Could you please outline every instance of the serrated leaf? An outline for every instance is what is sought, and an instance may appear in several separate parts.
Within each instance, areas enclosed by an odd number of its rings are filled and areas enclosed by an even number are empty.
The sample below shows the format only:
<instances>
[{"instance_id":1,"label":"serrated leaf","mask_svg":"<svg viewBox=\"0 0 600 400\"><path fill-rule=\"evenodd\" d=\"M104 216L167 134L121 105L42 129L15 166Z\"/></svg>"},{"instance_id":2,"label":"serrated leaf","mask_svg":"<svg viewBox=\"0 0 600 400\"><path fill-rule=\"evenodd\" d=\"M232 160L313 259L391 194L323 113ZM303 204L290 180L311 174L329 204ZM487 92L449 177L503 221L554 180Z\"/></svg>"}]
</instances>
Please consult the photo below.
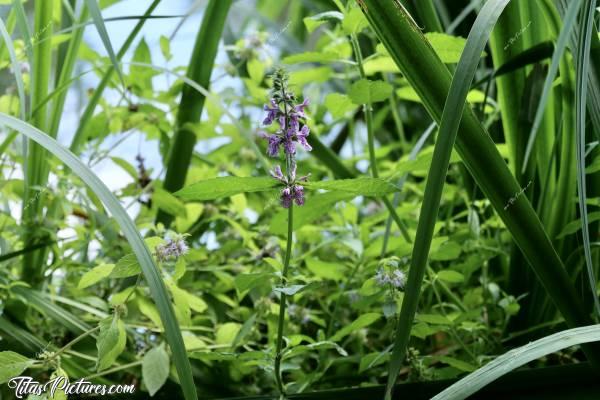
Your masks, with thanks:
<instances>
[{"instance_id":1,"label":"serrated leaf","mask_svg":"<svg viewBox=\"0 0 600 400\"><path fill-rule=\"evenodd\" d=\"M358 330L366 327L372 324L381 318L381 314L377 313L368 313L362 315L352 322L341 329L328 340L335 342L339 341L349 334Z\"/></svg>"},{"instance_id":2,"label":"serrated leaf","mask_svg":"<svg viewBox=\"0 0 600 400\"><path fill-rule=\"evenodd\" d=\"M196 183L186 187L174 194L185 200L199 201L212 200L241 193L267 191L280 185L278 181L269 177L234 177L230 176L205 180Z\"/></svg>"},{"instance_id":3,"label":"serrated leaf","mask_svg":"<svg viewBox=\"0 0 600 400\"><path fill-rule=\"evenodd\" d=\"M391 85L381 80L373 81L365 79L361 79L353 84L350 88L348 94L353 103L357 105L366 104L370 104L383 101L389 98L393 89Z\"/></svg>"},{"instance_id":4,"label":"serrated leaf","mask_svg":"<svg viewBox=\"0 0 600 400\"><path fill-rule=\"evenodd\" d=\"M153 396L165 383L169 375L169 367L170 363L169 356L164 347L162 345L152 349L145 354L142 360L142 377L145 385L150 395Z\"/></svg>"},{"instance_id":5,"label":"serrated leaf","mask_svg":"<svg viewBox=\"0 0 600 400\"><path fill-rule=\"evenodd\" d=\"M161 188L157 187L154 190L152 198L153 202L157 205L157 207L171 215L178 217L186 217L187 210L186 209L185 204L178 199L170 193Z\"/></svg>"},{"instance_id":6,"label":"serrated leaf","mask_svg":"<svg viewBox=\"0 0 600 400\"><path fill-rule=\"evenodd\" d=\"M96 283L109 276L113 270L116 264L102 264L95 267L89 271L84 274L80 280L78 286L79 289L83 289L95 284Z\"/></svg>"},{"instance_id":7,"label":"serrated leaf","mask_svg":"<svg viewBox=\"0 0 600 400\"><path fill-rule=\"evenodd\" d=\"M451 283L459 283L464 282L464 275L456 271L450 270L442 270L437 273L437 276L440 280Z\"/></svg>"},{"instance_id":8,"label":"serrated leaf","mask_svg":"<svg viewBox=\"0 0 600 400\"><path fill-rule=\"evenodd\" d=\"M0 369L0 384L4 383L14 377L18 376L29 367L34 364L34 360L30 360L30 359L19 354L11 351L2 351L0 354L0 365L2 366Z\"/></svg>"},{"instance_id":9,"label":"serrated leaf","mask_svg":"<svg viewBox=\"0 0 600 400\"><path fill-rule=\"evenodd\" d=\"M325 101L325 105L328 110L331 114L334 119L342 118L343 117L350 112L356 109L356 105L352 102L348 96L343 94L337 93L331 93L326 96Z\"/></svg>"},{"instance_id":10,"label":"serrated leaf","mask_svg":"<svg viewBox=\"0 0 600 400\"><path fill-rule=\"evenodd\" d=\"M372 196L375 197L390 194L395 192L399 189L395 185L385 179L361 177L363 178L332 180L317 182L308 182L303 185L310 189L321 189L330 191L334 191L352 193L356 195Z\"/></svg>"},{"instance_id":11,"label":"serrated leaf","mask_svg":"<svg viewBox=\"0 0 600 400\"><path fill-rule=\"evenodd\" d=\"M97 370L101 371L110 367L116 360L125 348L126 342L126 334L124 324L116 314L103 320L101 320L99 324L100 328L97 340L98 359L97 364Z\"/></svg>"},{"instance_id":12,"label":"serrated leaf","mask_svg":"<svg viewBox=\"0 0 600 400\"><path fill-rule=\"evenodd\" d=\"M141 273L141 268L135 254L131 253L122 257L116 264L110 273L110 277L115 278L123 278L137 275L137 274Z\"/></svg>"}]
</instances>

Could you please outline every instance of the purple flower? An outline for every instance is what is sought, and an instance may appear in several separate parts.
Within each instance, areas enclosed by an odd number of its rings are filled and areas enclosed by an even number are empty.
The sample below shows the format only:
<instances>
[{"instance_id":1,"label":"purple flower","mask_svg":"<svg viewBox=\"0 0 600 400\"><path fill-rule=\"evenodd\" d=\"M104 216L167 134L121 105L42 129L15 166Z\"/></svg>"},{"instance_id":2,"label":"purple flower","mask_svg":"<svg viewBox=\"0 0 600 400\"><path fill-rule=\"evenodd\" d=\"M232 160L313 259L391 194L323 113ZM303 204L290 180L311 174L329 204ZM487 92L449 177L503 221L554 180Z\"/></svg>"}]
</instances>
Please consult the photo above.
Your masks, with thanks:
<instances>
[{"instance_id":1,"label":"purple flower","mask_svg":"<svg viewBox=\"0 0 600 400\"><path fill-rule=\"evenodd\" d=\"M302 118L306 118L305 112L305 108L309 105L310 102L308 98L305 98L303 102L303 103L300 104L295 106L294 109L294 113L297 117Z\"/></svg>"},{"instance_id":2,"label":"purple flower","mask_svg":"<svg viewBox=\"0 0 600 400\"><path fill-rule=\"evenodd\" d=\"M298 142L303 146L306 151L310 151L312 150L312 146L307 142L307 137L309 136L310 130L308 126L304 125L300 131L296 135Z\"/></svg>"},{"instance_id":3,"label":"purple flower","mask_svg":"<svg viewBox=\"0 0 600 400\"><path fill-rule=\"evenodd\" d=\"M295 203L299 206L303 206L305 201L304 196L304 190L303 186L297 185L296 184L293 188L293 196Z\"/></svg>"},{"instance_id":4,"label":"purple flower","mask_svg":"<svg viewBox=\"0 0 600 400\"><path fill-rule=\"evenodd\" d=\"M282 139L280 136L273 134L275 135L267 135L266 137L268 140L268 145L267 154L271 157L277 157L279 156L280 146L282 143Z\"/></svg>"},{"instance_id":5,"label":"purple flower","mask_svg":"<svg viewBox=\"0 0 600 400\"><path fill-rule=\"evenodd\" d=\"M285 187L281 192L281 203L282 207L286 208L286 209L291 207L293 199L292 189L289 187Z\"/></svg>"},{"instance_id":6,"label":"purple flower","mask_svg":"<svg viewBox=\"0 0 600 400\"><path fill-rule=\"evenodd\" d=\"M283 173L280 166L278 165L277 164L272 172L271 170L271 173L272 177L282 182L286 183L287 181L283 174Z\"/></svg>"},{"instance_id":7,"label":"purple flower","mask_svg":"<svg viewBox=\"0 0 600 400\"><path fill-rule=\"evenodd\" d=\"M264 105L264 111L267 111L267 115L263 122L263 125L267 126L272 124L275 119L276 119L280 112L280 111L279 107L274 99L270 99L271 107L267 106L269 105Z\"/></svg>"},{"instance_id":8,"label":"purple flower","mask_svg":"<svg viewBox=\"0 0 600 400\"><path fill-rule=\"evenodd\" d=\"M159 262L163 262L171 258L177 259L184 255L188 252L189 248L185 240L184 235L176 235L175 237L167 239L165 243L157 246L156 245L155 254Z\"/></svg>"},{"instance_id":9,"label":"purple flower","mask_svg":"<svg viewBox=\"0 0 600 400\"><path fill-rule=\"evenodd\" d=\"M292 155L296 154L296 145L294 141L292 136L287 135L283 140L284 150L286 154L288 154Z\"/></svg>"}]
</instances>

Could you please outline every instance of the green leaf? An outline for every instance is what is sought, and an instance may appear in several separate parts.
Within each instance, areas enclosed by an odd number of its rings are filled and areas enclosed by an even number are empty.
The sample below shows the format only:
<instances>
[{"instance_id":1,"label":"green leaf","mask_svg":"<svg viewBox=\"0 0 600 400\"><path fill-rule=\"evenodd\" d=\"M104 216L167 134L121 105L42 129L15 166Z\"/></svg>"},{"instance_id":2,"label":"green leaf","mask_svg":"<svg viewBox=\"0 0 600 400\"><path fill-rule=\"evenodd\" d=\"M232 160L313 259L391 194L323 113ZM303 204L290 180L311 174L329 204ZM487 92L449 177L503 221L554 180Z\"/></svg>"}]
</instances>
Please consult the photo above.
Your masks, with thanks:
<instances>
[{"instance_id":1,"label":"green leaf","mask_svg":"<svg viewBox=\"0 0 600 400\"><path fill-rule=\"evenodd\" d=\"M471 372L475 370L476 370L476 366L474 366L466 362L452 357L446 356L442 356L438 357L439 362L440 361L455 368L465 372Z\"/></svg>"},{"instance_id":2,"label":"green leaf","mask_svg":"<svg viewBox=\"0 0 600 400\"><path fill-rule=\"evenodd\" d=\"M258 84L262 82L265 72L265 66L263 62L257 58L251 58L247 63L247 70L249 75L252 80Z\"/></svg>"},{"instance_id":3,"label":"green leaf","mask_svg":"<svg viewBox=\"0 0 600 400\"><path fill-rule=\"evenodd\" d=\"M34 360L30 360L30 359L19 354L11 351L2 351L0 354L0 364L3 368L0 368L0 384L2 384L14 377L21 375L21 373L34 364Z\"/></svg>"},{"instance_id":4,"label":"green leaf","mask_svg":"<svg viewBox=\"0 0 600 400\"><path fill-rule=\"evenodd\" d=\"M372 324L381 318L381 314L377 313L368 313L360 316L354 321L348 325L339 330L336 334L332 336L329 340L333 342L338 342L346 336L353 332L366 327Z\"/></svg>"},{"instance_id":5,"label":"green leaf","mask_svg":"<svg viewBox=\"0 0 600 400\"><path fill-rule=\"evenodd\" d=\"M575 233L579 231L582 227L582 223L581 219L576 219L565 226L561 232L556 239L560 239L564 237ZM600 220L600 211L595 211L588 214L588 223L591 223Z\"/></svg>"},{"instance_id":6,"label":"green leaf","mask_svg":"<svg viewBox=\"0 0 600 400\"><path fill-rule=\"evenodd\" d=\"M199 201L210 200L231 196L235 194L242 193L266 191L277 187L280 183L275 179L268 177L231 177L225 177L210 179L198 182L186 187L175 193L175 195L185 200Z\"/></svg>"},{"instance_id":7,"label":"green leaf","mask_svg":"<svg viewBox=\"0 0 600 400\"><path fill-rule=\"evenodd\" d=\"M142 377L145 385L150 395L153 396L165 383L169 375L170 365L169 356L163 345L161 345L152 349L145 354L142 360Z\"/></svg>"},{"instance_id":8,"label":"green leaf","mask_svg":"<svg viewBox=\"0 0 600 400\"><path fill-rule=\"evenodd\" d=\"M264 285L270 285L270 278L274 275L270 273L253 273L251 274L241 274L235 277L235 287L239 294L241 294L256 287Z\"/></svg>"},{"instance_id":9,"label":"green leaf","mask_svg":"<svg viewBox=\"0 0 600 400\"><path fill-rule=\"evenodd\" d=\"M368 22L358 7L352 7L349 11L345 13L344 18L342 24L344 31L347 35L357 34L368 26Z\"/></svg>"},{"instance_id":10,"label":"green leaf","mask_svg":"<svg viewBox=\"0 0 600 400\"><path fill-rule=\"evenodd\" d=\"M170 42L167 36L161 35L160 38L160 46L161 52L166 61L170 61L172 57L172 54L170 48Z\"/></svg>"},{"instance_id":11,"label":"green leaf","mask_svg":"<svg viewBox=\"0 0 600 400\"><path fill-rule=\"evenodd\" d=\"M490 383L511 371L516 369L534 360L575 345L600 341L600 325L593 325L560 332L543 338L516 349L507 352L449 387L432 398L432 400L461 400L469 397Z\"/></svg>"},{"instance_id":12,"label":"green leaf","mask_svg":"<svg viewBox=\"0 0 600 400\"><path fill-rule=\"evenodd\" d=\"M308 182L303 185L312 190L321 189L331 191L345 192L357 195L371 196L375 197L382 196L393 193L397 191L397 187L389 181L379 178L373 178L363 177L361 178L323 181L319 182Z\"/></svg>"},{"instance_id":13,"label":"green leaf","mask_svg":"<svg viewBox=\"0 0 600 400\"><path fill-rule=\"evenodd\" d=\"M311 62L312 63L316 62L319 63L326 63L334 61L339 59L338 55L334 53L320 52L305 52L291 55L283 58L282 61L285 64L294 64Z\"/></svg>"},{"instance_id":14,"label":"green leaf","mask_svg":"<svg viewBox=\"0 0 600 400\"><path fill-rule=\"evenodd\" d=\"M89 271L84 274L80 280L78 286L79 289L83 289L95 284L96 283L109 276L113 270L115 266L114 264L102 264L95 267Z\"/></svg>"},{"instance_id":15,"label":"green leaf","mask_svg":"<svg viewBox=\"0 0 600 400\"><path fill-rule=\"evenodd\" d=\"M239 323L229 322L224 324L223 324L218 327L215 336L215 343L221 345L230 345L233 343L241 328L241 326Z\"/></svg>"},{"instance_id":16,"label":"green leaf","mask_svg":"<svg viewBox=\"0 0 600 400\"><path fill-rule=\"evenodd\" d=\"M130 68L130 78L133 85L143 90L152 90L152 77L154 73L152 70L134 64ZM151 64L152 62L150 50L144 38L142 38L135 51L133 57L133 61L137 63L144 63Z\"/></svg>"},{"instance_id":17,"label":"green leaf","mask_svg":"<svg viewBox=\"0 0 600 400\"><path fill-rule=\"evenodd\" d=\"M437 273L437 276L440 280L451 283L459 283L464 282L464 275L456 271L450 270L442 270Z\"/></svg>"},{"instance_id":18,"label":"green leaf","mask_svg":"<svg viewBox=\"0 0 600 400\"><path fill-rule=\"evenodd\" d=\"M185 204L178 199L170 193L161 188L155 187L152 198L155 203L157 207L171 215L178 217L186 217L187 212Z\"/></svg>"},{"instance_id":19,"label":"green leaf","mask_svg":"<svg viewBox=\"0 0 600 400\"><path fill-rule=\"evenodd\" d=\"M328 11L330 12L325 12L308 17L305 17L303 20L304 23L308 32L311 33L320 26L325 23L329 21L341 21L344 19L344 15L340 12L334 11Z\"/></svg>"},{"instance_id":20,"label":"green leaf","mask_svg":"<svg viewBox=\"0 0 600 400\"><path fill-rule=\"evenodd\" d=\"M107 369L113 364L125 348L126 342L126 333L124 324L116 314L99 322L100 329L97 340L98 359L97 366L97 370L100 371Z\"/></svg>"},{"instance_id":21,"label":"green leaf","mask_svg":"<svg viewBox=\"0 0 600 400\"><path fill-rule=\"evenodd\" d=\"M352 102L348 96L344 94L335 93L331 93L326 96L324 104L334 119L341 118L345 116L350 112L356 109L356 105Z\"/></svg>"},{"instance_id":22,"label":"green leaf","mask_svg":"<svg viewBox=\"0 0 600 400\"><path fill-rule=\"evenodd\" d=\"M316 258L310 257L305 260L308 269L319 278L329 279L339 281L346 278L345 272L346 274L347 269L342 263L336 262L326 262Z\"/></svg>"},{"instance_id":23,"label":"green leaf","mask_svg":"<svg viewBox=\"0 0 600 400\"><path fill-rule=\"evenodd\" d=\"M462 53L466 44L466 39L436 32L430 32L425 34L425 36L444 64L455 64L459 62Z\"/></svg>"},{"instance_id":24,"label":"green leaf","mask_svg":"<svg viewBox=\"0 0 600 400\"><path fill-rule=\"evenodd\" d=\"M116 264L109 275L113 278L124 278L137 275L137 274L141 273L141 268L139 263L135 254L131 253L122 257Z\"/></svg>"},{"instance_id":25,"label":"green leaf","mask_svg":"<svg viewBox=\"0 0 600 400\"><path fill-rule=\"evenodd\" d=\"M308 286L306 285L288 285L290 286L278 287L272 289L276 292L282 293L287 295L288 296L292 296L298 293L303 290Z\"/></svg>"},{"instance_id":26,"label":"green leaf","mask_svg":"<svg viewBox=\"0 0 600 400\"><path fill-rule=\"evenodd\" d=\"M393 89L391 85L386 82L380 80L374 81L362 79L354 83L350 88L348 94L353 103L357 105L370 104L384 101L390 97Z\"/></svg>"},{"instance_id":27,"label":"green leaf","mask_svg":"<svg viewBox=\"0 0 600 400\"><path fill-rule=\"evenodd\" d=\"M453 241L447 241L442 243L438 249L430 255L430 259L436 261L447 261L456 259L461 255L462 250L459 244Z\"/></svg>"},{"instance_id":28,"label":"green leaf","mask_svg":"<svg viewBox=\"0 0 600 400\"><path fill-rule=\"evenodd\" d=\"M124 170L133 178L137 180L138 178L138 172L135 167L125 160L121 158L117 157L110 157L110 159Z\"/></svg>"}]
</instances>

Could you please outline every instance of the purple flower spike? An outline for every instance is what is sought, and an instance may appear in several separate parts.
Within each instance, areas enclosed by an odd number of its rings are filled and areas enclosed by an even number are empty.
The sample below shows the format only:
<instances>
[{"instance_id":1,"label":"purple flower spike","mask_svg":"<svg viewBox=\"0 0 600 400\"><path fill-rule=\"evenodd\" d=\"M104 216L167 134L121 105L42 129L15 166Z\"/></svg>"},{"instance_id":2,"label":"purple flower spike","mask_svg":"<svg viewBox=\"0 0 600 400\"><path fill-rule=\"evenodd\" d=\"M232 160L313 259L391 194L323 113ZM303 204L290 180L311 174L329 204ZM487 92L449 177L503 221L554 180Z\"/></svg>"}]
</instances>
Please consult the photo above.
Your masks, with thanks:
<instances>
[{"instance_id":1,"label":"purple flower spike","mask_svg":"<svg viewBox=\"0 0 600 400\"><path fill-rule=\"evenodd\" d=\"M278 165L277 164L272 172L271 170L271 173L272 177L280 181L285 183L286 181L280 166Z\"/></svg>"},{"instance_id":2,"label":"purple flower spike","mask_svg":"<svg viewBox=\"0 0 600 400\"><path fill-rule=\"evenodd\" d=\"M296 154L296 146L294 140L293 142L293 138L288 136L284 140L283 144L284 146L284 150L286 154L292 155Z\"/></svg>"},{"instance_id":3,"label":"purple flower spike","mask_svg":"<svg viewBox=\"0 0 600 400\"><path fill-rule=\"evenodd\" d=\"M307 142L307 137L309 136L310 130L308 126L304 125L300 132L298 132L296 136L298 141L303 147L306 151L310 151L312 150L312 146Z\"/></svg>"},{"instance_id":4,"label":"purple flower spike","mask_svg":"<svg viewBox=\"0 0 600 400\"><path fill-rule=\"evenodd\" d=\"M303 186L297 185L296 184L293 188L293 195L295 203L299 206L303 206L305 201L304 196L304 190Z\"/></svg>"},{"instance_id":5,"label":"purple flower spike","mask_svg":"<svg viewBox=\"0 0 600 400\"><path fill-rule=\"evenodd\" d=\"M275 135L265 135L268 140L268 145L267 154L271 157L278 157L279 155L279 150L281 143L282 145L282 140L279 136Z\"/></svg>"},{"instance_id":6,"label":"purple flower spike","mask_svg":"<svg viewBox=\"0 0 600 400\"><path fill-rule=\"evenodd\" d=\"M310 102L308 98L305 98L303 102L303 103L300 104L295 106L294 110L296 115L301 118L305 118L306 117L305 113L305 109L309 104Z\"/></svg>"},{"instance_id":7,"label":"purple flower spike","mask_svg":"<svg viewBox=\"0 0 600 400\"><path fill-rule=\"evenodd\" d=\"M290 208L292 204L293 198L292 191L288 186L281 191L281 201L282 207L286 208Z\"/></svg>"},{"instance_id":8,"label":"purple flower spike","mask_svg":"<svg viewBox=\"0 0 600 400\"><path fill-rule=\"evenodd\" d=\"M271 102L271 107L267 106L269 105L264 105L264 111L267 111L267 115L263 122L263 125L267 126L272 124L273 122L278 116L280 112L279 106L277 104L274 99L271 99L270 104Z\"/></svg>"}]
</instances>

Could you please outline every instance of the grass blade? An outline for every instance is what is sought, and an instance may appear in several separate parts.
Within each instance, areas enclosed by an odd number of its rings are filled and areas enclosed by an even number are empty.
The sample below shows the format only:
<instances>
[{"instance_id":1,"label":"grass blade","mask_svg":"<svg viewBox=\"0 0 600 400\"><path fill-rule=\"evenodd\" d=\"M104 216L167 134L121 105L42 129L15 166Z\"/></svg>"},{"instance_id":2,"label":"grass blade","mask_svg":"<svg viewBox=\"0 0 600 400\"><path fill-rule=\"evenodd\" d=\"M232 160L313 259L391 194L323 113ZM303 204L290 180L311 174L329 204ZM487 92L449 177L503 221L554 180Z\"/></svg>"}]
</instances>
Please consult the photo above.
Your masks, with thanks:
<instances>
[{"instance_id":1,"label":"grass blade","mask_svg":"<svg viewBox=\"0 0 600 400\"><path fill-rule=\"evenodd\" d=\"M390 361L386 397L391 399L391 393L403 361L420 295L420 288L427 266L428 256L450 159L465 106L467 96L483 51L495 24L510 0L490 0L484 5L471 30L464 50L455 73L443 111L439 131L438 139L435 145L431 166L429 170L412 256L405 294L398 322L394 347Z\"/></svg>"},{"instance_id":2,"label":"grass blade","mask_svg":"<svg viewBox=\"0 0 600 400\"><path fill-rule=\"evenodd\" d=\"M30 125L6 114L0 112L0 124L4 125L21 133L45 148L62 161L89 186L103 203L118 223L138 260L154 301L159 312L165 331L166 339L170 346L182 389L186 400L196 399L197 397L190 365L184 345L182 335L177 322L167 290L151 254L137 228L119 201L100 179L72 153L60 145L53 139L41 131Z\"/></svg>"},{"instance_id":3,"label":"grass blade","mask_svg":"<svg viewBox=\"0 0 600 400\"><path fill-rule=\"evenodd\" d=\"M577 15L583 0L573 0L569 6L565 16L563 27L558 38L556 48L553 55L551 63L537 110L535 116L533 126L528 141L522 166L521 173L525 173L533 147L538 130L542 122L545 107L558 71L559 66L567 45L570 36L573 29L576 24Z\"/></svg>"},{"instance_id":4,"label":"grass blade","mask_svg":"<svg viewBox=\"0 0 600 400\"><path fill-rule=\"evenodd\" d=\"M506 226L540 280L570 327L585 326L593 323L583 307L559 257L529 201L525 196L520 196L509 208L505 208L508 201L521 189L492 140L469 106L464 111L456 143L457 150L467 168ZM451 82L451 74L397 0L383 2L372 0L364 0L360 2L364 13L380 39L406 78L422 100L427 110L434 120L439 122ZM596 344L583 346L588 359L596 364L600 365Z\"/></svg>"},{"instance_id":5,"label":"grass blade","mask_svg":"<svg viewBox=\"0 0 600 400\"><path fill-rule=\"evenodd\" d=\"M98 4L96 0L86 0L87 7L101 39L106 49L110 59L119 76L120 81L124 89L126 86L124 77L119 65L117 56L115 53L112 45Z\"/></svg>"},{"instance_id":6,"label":"grass blade","mask_svg":"<svg viewBox=\"0 0 600 400\"><path fill-rule=\"evenodd\" d=\"M25 93L21 69L20 63L18 62L15 51L14 45L10 36L2 19L0 19L0 33L6 45L9 55L11 62L11 64L15 78L17 88L17 92L19 97L20 114L22 119L26 120L26 109L27 99Z\"/></svg>"},{"instance_id":7,"label":"grass blade","mask_svg":"<svg viewBox=\"0 0 600 400\"><path fill-rule=\"evenodd\" d=\"M110 81L115 70L114 64L105 73L102 79L95 89L84 111L81 116L79 125L74 135L70 148L71 151L77 154L85 140L84 134L89 123L94 113L94 111L101 98L104 91ZM128 36L116 56L117 60L121 60L130 47L133 41L145 23L146 19L141 19ZM143 15L145 16L149 16L159 4L162 0L154 0Z\"/></svg>"},{"instance_id":8,"label":"grass blade","mask_svg":"<svg viewBox=\"0 0 600 400\"><path fill-rule=\"evenodd\" d=\"M202 113L206 97L189 86L185 84L183 91L176 119L174 136L171 143L167 159L166 174L163 185L164 189L170 192L175 192L182 188L185 182L196 139L195 133L183 127L188 123L199 121ZM211 0L206 9L202 23L197 36L187 73L187 77L205 88L209 87L211 75L225 21L232 3L232 0ZM156 220L167 226L172 222L173 216L160 210Z\"/></svg>"},{"instance_id":9,"label":"grass blade","mask_svg":"<svg viewBox=\"0 0 600 400\"><path fill-rule=\"evenodd\" d=\"M460 400L465 399L496 379L519 367L539 358L575 345L593 342L600 341L600 325L592 325L559 332L510 351L491 362L482 368L470 374L431 399L434 400Z\"/></svg>"},{"instance_id":10,"label":"grass blade","mask_svg":"<svg viewBox=\"0 0 600 400\"><path fill-rule=\"evenodd\" d=\"M580 23L580 32L577 45L576 68L576 92L575 96L576 104L577 180L580 213L582 224L582 233L584 244L584 252L589 281L597 313L600 315L600 302L597 294L596 281L591 253L589 225L587 207L586 174L585 156L586 154L586 126L588 83L588 79L590 68L590 59L591 39L594 28L594 16L596 4L596 0L591 0L587 6L583 10Z\"/></svg>"}]
</instances>

